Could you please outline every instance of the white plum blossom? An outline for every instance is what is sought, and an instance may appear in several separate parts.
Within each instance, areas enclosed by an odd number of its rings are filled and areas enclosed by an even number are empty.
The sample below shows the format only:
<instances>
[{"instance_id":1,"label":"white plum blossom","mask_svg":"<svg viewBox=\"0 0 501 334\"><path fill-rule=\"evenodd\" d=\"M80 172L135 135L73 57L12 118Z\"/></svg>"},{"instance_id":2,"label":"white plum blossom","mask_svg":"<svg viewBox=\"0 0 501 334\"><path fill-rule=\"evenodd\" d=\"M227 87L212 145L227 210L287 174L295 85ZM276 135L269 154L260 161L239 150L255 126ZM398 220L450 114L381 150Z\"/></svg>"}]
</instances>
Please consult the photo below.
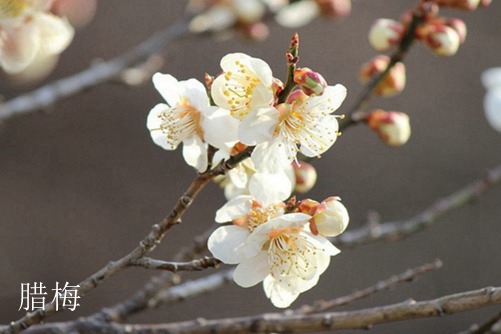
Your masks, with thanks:
<instances>
[{"instance_id":1,"label":"white plum blossom","mask_svg":"<svg viewBox=\"0 0 501 334\"><path fill-rule=\"evenodd\" d=\"M240 196L230 201L217 212L216 221L220 222L233 221L232 225L219 227L208 240L209 249L215 257L228 264L238 264L233 276L236 283L243 287L251 287L263 281L263 285L266 295L276 307L284 308L289 306L301 293L310 289L317 284L319 277L327 268L330 262L330 257L341 252L325 238L314 234L310 231L308 223L312 216L302 213L284 213L284 207L283 203L263 207L250 196Z\"/></svg>"},{"instance_id":2,"label":"white plum blossom","mask_svg":"<svg viewBox=\"0 0 501 334\"><path fill-rule=\"evenodd\" d=\"M53 0L0 0L0 67L9 74L18 73L24 70L31 64L39 59L45 59L51 57L57 57L69 44L73 38L74 34L74 30L67 20L52 14L48 12Z\"/></svg>"},{"instance_id":3,"label":"white plum blossom","mask_svg":"<svg viewBox=\"0 0 501 334\"><path fill-rule=\"evenodd\" d=\"M153 77L154 85L166 102L158 104L150 111L147 121L147 127L150 131L153 141L158 145L167 150L174 150L182 141L183 145L183 155L187 163L201 172L205 171L208 165L207 150L209 144L227 153L218 156L229 156L229 150L237 141L237 135L238 121L231 116L229 111L221 108L210 105L206 90L203 84L194 78L184 81L179 81L171 75L156 73Z\"/></svg>"},{"instance_id":4,"label":"white plum blossom","mask_svg":"<svg viewBox=\"0 0 501 334\"><path fill-rule=\"evenodd\" d=\"M251 57L242 53L232 53L223 57L220 65L224 72L216 78L212 84L211 91L212 98L217 105L231 111L232 115L240 119L256 108L271 105L274 97L272 72L267 63L260 59Z\"/></svg>"},{"instance_id":5,"label":"white plum blossom","mask_svg":"<svg viewBox=\"0 0 501 334\"><path fill-rule=\"evenodd\" d=\"M299 151L306 156L311 157L319 156L332 146L338 135L338 125L337 116L331 115L342 103L346 96L346 88L340 84L326 87L324 93L319 96L307 96L299 90L291 104L282 104L277 107L266 107L258 108L249 113L242 121L239 128L239 140L246 145L256 145L251 157L255 166L258 171L275 173L296 159L297 152Z\"/></svg>"},{"instance_id":6,"label":"white plum blossom","mask_svg":"<svg viewBox=\"0 0 501 334\"><path fill-rule=\"evenodd\" d=\"M489 124L497 131L501 132L501 67L497 67L486 70L482 74L482 82L487 91L483 101L485 116Z\"/></svg>"},{"instance_id":7,"label":"white plum blossom","mask_svg":"<svg viewBox=\"0 0 501 334\"><path fill-rule=\"evenodd\" d=\"M229 200L241 195L251 195L259 202L265 205L285 200L290 196L294 188L295 182L295 176L292 164L276 173L257 172L253 165L252 160L248 158L226 173L218 183L224 188L225 197Z\"/></svg>"}]
</instances>

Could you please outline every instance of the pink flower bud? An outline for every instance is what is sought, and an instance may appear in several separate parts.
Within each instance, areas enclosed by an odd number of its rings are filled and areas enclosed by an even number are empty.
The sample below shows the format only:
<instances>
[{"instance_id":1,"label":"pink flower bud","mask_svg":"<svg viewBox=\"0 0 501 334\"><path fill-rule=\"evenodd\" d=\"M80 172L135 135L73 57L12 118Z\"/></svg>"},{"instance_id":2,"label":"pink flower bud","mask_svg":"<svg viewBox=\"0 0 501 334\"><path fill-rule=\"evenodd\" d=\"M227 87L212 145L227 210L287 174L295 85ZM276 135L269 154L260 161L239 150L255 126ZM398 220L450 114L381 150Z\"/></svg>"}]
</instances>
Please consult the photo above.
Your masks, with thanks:
<instances>
[{"instance_id":1,"label":"pink flower bud","mask_svg":"<svg viewBox=\"0 0 501 334\"><path fill-rule=\"evenodd\" d=\"M326 86L327 88L327 83L320 73L315 72L310 69L305 67L305 68L296 69L294 73L294 82L299 85L299 86L304 93L309 96L314 95L322 95L323 92Z\"/></svg>"},{"instance_id":2,"label":"pink flower bud","mask_svg":"<svg viewBox=\"0 0 501 334\"><path fill-rule=\"evenodd\" d=\"M411 134L410 121L408 115L404 113L396 111L386 111L378 109L371 112L367 119L368 126L375 131L383 142L388 145L394 147L404 145L409 139Z\"/></svg>"},{"instance_id":3,"label":"pink flower bud","mask_svg":"<svg viewBox=\"0 0 501 334\"><path fill-rule=\"evenodd\" d=\"M453 18L451 19L447 19L445 23L448 26L455 30L458 34L460 40L460 44L464 43L467 33L467 28L465 23L461 19Z\"/></svg>"},{"instance_id":4,"label":"pink flower bud","mask_svg":"<svg viewBox=\"0 0 501 334\"><path fill-rule=\"evenodd\" d=\"M402 91L405 87L406 78L405 65L401 62L397 62L392 68L382 81L378 84L374 90L374 93L379 96L387 97L396 95ZM387 67L390 61L389 57L385 55L380 55L375 57L370 61L362 65L359 75L359 77L362 83L367 83L374 78L381 74Z\"/></svg>"},{"instance_id":5,"label":"pink flower bud","mask_svg":"<svg viewBox=\"0 0 501 334\"><path fill-rule=\"evenodd\" d=\"M239 26L240 30L244 37L248 38L251 40L259 42L266 40L269 35L269 30L266 24L265 24L261 22L253 22L255 23L243 24Z\"/></svg>"},{"instance_id":6,"label":"pink flower bud","mask_svg":"<svg viewBox=\"0 0 501 334\"><path fill-rule=\"evenodd\" d=\"M436 54L440 56L451 56L457 53L459 46L461 42L461 38L458 32L454 29L444 24L433 24L425 24L421 29L420 27L418 34L423 37L420 37L421 41Z\"/></svg>"},{"instance_id":7,"label":"pink flower bud","mask_svg":"<svg viewBox=\"0 0 501 334\"><path fill-rule=\"evenodd\" d=\"M402 37L404 29L402 24L397 21L389 19L377 19L373 24L369 32L368 38L371 45L375 50L380 51L385 51L389 50L392 46L397 45L400 41Z\"/></svg>"},{"instance_id":8,"label":"pink flower bud","mask_svg":"<svg viewBox=\"0 0 501 334\"><path fill-rule=\"evenodd\" d=\"M292 165L294 170L296 181L295 187L294 191L298 193L305 193L311 190L315 184L317 179L317 174L314 166L308 163L302 161L298 164L294 161Z\"/></svg>"},{"instance_id":9,"label":"pink flower bud","mask_svg":"<svg viewBox=\"0 0 501 334\"><path fill-rule=\"evenodd\" d=\"M325 16L329 18L333 18L343 16L348 16L351 12L351 0L315 0L320 8L320 13Z\"/></svg>"},{"instance_id":10,"label":"pink flower bud","mask_svg":"<svg viewBox=\"0 0 501 334\"><path fill-rule=\"evenodd\" d=\"M480 4L481 0L436 0L436 2L439 6L452 8L454 9L467 10L471 11L477 9Z\"/></svg>"},{"instance_id":11,"label":"pink flower bud","mask_svg":"<svg viewBox=\"0 0 501 334\"><path fill-rule=\"evenodd\" d=\"M480 5L478 6L483 7L487 7L491 4L492 0L481 0Z\"/></svg>"},{"instance_id":12,"label":"pink flower bud","mask_svg":"<svg viewBox=\"0 0 501 334\"><path fill-rule=\"evenodd\" d=\"M340 198L332 196L326 199L314 208L313 217L310 221L310 228L314 234L316 232L321 235L328 237L334 237L344 232L349 222L349 215L345 206L340 202Z\"/></svg>"}]
</instances>

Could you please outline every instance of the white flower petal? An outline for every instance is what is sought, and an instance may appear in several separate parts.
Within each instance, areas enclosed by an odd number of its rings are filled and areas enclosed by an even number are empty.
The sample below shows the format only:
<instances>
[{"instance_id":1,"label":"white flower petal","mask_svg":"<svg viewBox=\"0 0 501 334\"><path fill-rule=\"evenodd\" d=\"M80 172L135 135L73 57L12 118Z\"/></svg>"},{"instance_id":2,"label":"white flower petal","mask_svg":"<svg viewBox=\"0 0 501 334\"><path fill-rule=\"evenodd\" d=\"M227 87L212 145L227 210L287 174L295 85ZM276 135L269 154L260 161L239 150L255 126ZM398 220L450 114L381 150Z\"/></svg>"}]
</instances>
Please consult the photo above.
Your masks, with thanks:
<instances>
[{"instance_id":1,"label":"white flower petal","mask_svg":"<svg viewBox=\"0 0 501 334\"><path fill-rule=\"evenodd\" d=\"M210 110L209 106L210 104L206 89L204 85L199 81L195 79L189 79L185 81L180 81L182 92L182 96L188 99L191 106L201 112L203 116L207 116L204 113L205 110Z\"/></svg>"},{"instance_id":2,"label":"white flower petal","mask_svg":"<svg viewBox=\"0 0 501 334\"><path fill-rule=\"evenodd\" d=\"M211 113L210 116L204 117L201 122L204 133L204 138L208 143L217 148L224 148L230 146L230 147L238 142L238 133L239 121L230 115L229 111L216 107L205 107L211 109Z\"/></svg>"},{"instance_id":3,"label":"white flower petal","mask_svg":"<svg viewBox=\"0 0 501 334\"><path fill-rule=\"evenodd\" d=\"M484 99L484 110L486 118L489 124L497 131L501 132L501 86L497 86L496 88L490 89L488 90Z\"/></svg>"},{"instance_id":4,"label":"white flower petal","mask_svg":"<svg viewBox=\"0 0 501 334\"><path fill-rule=\"evenodd\" d=\"M251 156L251 158L255 166L257 171L275 173L284 170L293 160L295 156L288 154L291 143L287 142L285 138L279 137L274 137L271 141L265 142L256 146Z\"/></svg>"},{"instance_id":5,"label":"white flower petal","mask_svg":"<svg viewBox=\"0 0 501 334\"><path fill-rule=\"evenodd\" d=\"M300 137L300 149L303 154L309 157L315 157L327 151L334 143L338 138L337 132L339 128L338 122L335 116L331 115L328 115L323 117L318 118L313 122L306 125L306 131L301 132ZM309 134L314 133L314 136Z\"/></svg>"},{"instance_id":6,"label":"white flower petal","mask_svg":"<svg viewBox=\"0 0 501 334\"><path fill-rule=\"evenodd\" d=\"M267 205L283 201L291 195L293 189L293 185L289 177L285 172L271 173L262 173L258 172L252 176L249 182L249 192L256 200L264 205Z\"/></svg>"},{"instance_id":7,"label":"white flower petal","mask_svg":"<svg viewBox=\"0 0 501 334\"><path fill-rule=\"evenodd\" d=\"M274 131L279 120L279 113L274 107L261 107L252 111L244 117L241 124L240 124L238 136L241 142L251 146L259 144L272 139Z\"/></svg>"},{"instance_id":8,"label":"white flower petal","mask_svg":"<svg viewBox=\"0 0 501 334\"><path fill-rule=\"evenodd\" d=\"M216 216L215 221L219 223L229 222L233 220L244 216L249 213L252 206L252 196L243 195L235 198L229 201L221 208L216 212Z\"/></svg>"},{"instance_id":9,"label":"white flower petal","mask_svg":"<svg viewBox=\"0 0 501 334\"><path fill-rule=\"evenodd\" d=\"M300 293L297 291L292 291L285 289L283 285L279 283L276 279L270 275L265 278L263 282L263 286L266 296L270 299L274 306L280 308L284 308L288 307L296 300Z\"/></svg>"},{"instance_id":10,"label":"white flower petal","mask_svg":"<svg viewBox=\"0 0 501 334\"><path fill-rule=\"evenodd\" d=\"M269 273L269 268L267 254L266 252L260 252L257 256L243 260L237 267L233 275L234 280L239 286L247 288L255 285L264 280Z\"/></svg>"},{"instance_id":11,"label":"white flower petal","mask_svg":"<svg viewBox=\"0 0 501 334\"><path fill-rule=\"evenodd\" d=\"M305 0L290 4L279 11L275 18L278 23L283 26L287 28L297 28L305 25L309 23L314 19L320 14L320 9L316 1L312 0Z\"/></svg>"},{"instance_id":12,"label":"white flower petal","mask_svg":"<svg viewBox=\"0 0 501 334\"><path fill-rule=\"evenodd\" d=\"M37 26L41 41L39 52L43 54L58 54L68 47L74 36L74 29L67 20L51 14L43 13L38 13L37 15L33 15L33 24Z\"/></svg>"},{"instance_id":13,"label":"white flower petal","mask_svg":"<svg viewBox=\"0 0 501 334\"><path fill-rule=\"evenodd\" d=\"M197 135L193 135L183 141L183 156L186 162L191 166L195 168L199 172L204 172L207 168L208 164L207 155L207 151L208 145L201 140Z\"/></svg>"},{"instance_id":14,"label":"white flower petal","mask_svg":"<svg viewBox=\"0 0 501 334\"><path fill-rule=\"evenodd\" d=\"M160 116L164 112L170 108L165 104L157 104L149 113L147 119L147 127L150 131L151 137L155 144L161 147L166 150L172 150L176 149L180 142L178 141L176 142L168 138L168 136L162 131L161 126L162 122Z\"/></svg>"},{"instance_id":15,"label":"white flower petal","mask_svg":"<svg viewBox=\"0 0 501 334\"><path fill-rule=\"evenodd\" d=\"M181 96L183 90L182 86L178 84L178 80L170 74L163 74L158 72L153 75L152 80L155 87L168 104L169 106L174 107L178 103Z\"/></svg>"},{"instance_id":16,"label":"white flower petal","mask_svg":"<svg viewBox=\"0 0 501 334\"><path fill-rule=\"evenodd\" d=\"M250 233L246 228L242 228L234 225L220 227L213 232L209 238L207 244L209 250L213 255L216 258L227 264L236 264L241 262L244 258L240 250L244 244Z\"/></svg>"},{"instance_id":17,"label":"white flower petal","mask_svg":"<svg viewBox=\"0 0 501 334\"><path fill-rule=\"evenodd\" d=\"M0 63L3 69L8 73L16 73L23 70L34 60L40 45L40 39L35 27L33 24L26 24L16 28L6 30L0 34Z\"/></svg>"}]
</instances>

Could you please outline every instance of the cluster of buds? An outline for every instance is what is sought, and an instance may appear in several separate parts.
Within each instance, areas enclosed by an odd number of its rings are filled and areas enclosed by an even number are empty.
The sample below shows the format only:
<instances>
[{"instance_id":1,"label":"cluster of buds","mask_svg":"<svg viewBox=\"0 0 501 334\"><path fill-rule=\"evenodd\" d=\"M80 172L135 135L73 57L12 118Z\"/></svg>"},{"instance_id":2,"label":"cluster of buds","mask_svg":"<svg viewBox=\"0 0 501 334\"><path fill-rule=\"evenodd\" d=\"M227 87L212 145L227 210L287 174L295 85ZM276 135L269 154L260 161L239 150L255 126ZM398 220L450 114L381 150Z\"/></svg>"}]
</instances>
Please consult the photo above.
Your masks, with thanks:
<instances>
[{"instance_id":1,"label":"cluster of buds","mask_svg":"<svg viewBox=\"0 0 501 334\"><path fill-rule=\"evenodd\" d=\"M474 10L480 7L485 7L489 5L491 1L471 0L430 0L422 2L416 12L410 11L404 14L400 21L389 19L379 19L374 22L369 32L368 36L370 44L378 51L386 51L400 44L405 34L407 34L414 16L419 16L419 23L415 29L413 37L420 41L437 55L444 56L451 56L457 53L459 47L465 40L467 31L465 23L461 20L456 18L447 18L439 15L439 11L440 7L445 7L463 10Z\"/></svg>"},{"instance_id":2,"label":"cluster of buds","mask_svg":"<svg viewBox=\"0 0 501 334\"><path fill-rule=\"evenodd\" d=\"M190 23L190 29L194 32L228 32L232 28L246 37L256 40L262 40L268 36L268 28L263 21L267 13L274 15L277 22L284 27L297 28L307 24L317 17L335 18L349 15L351 11L351 0L301 0L297 1L285 0L190 0L188 7L189 11L196 14Z\"/></svg>"},{"instance_id":3,"label":"cluster of buds","mask_svg":"<svg viewBox=\"0 0 501 334\"><path fill-rule=\"evenodd\" d=\"M374 89L375 96L388 97L394 96L402 92L405 87L406 79L406 72L404 62L396 62L389 70L387 74L381 79ZM359 74L359 78L362 83L366 84L378 77L387 69L391 61L390 57L383 55L377 55L368 62L362 65Z\"/></svg>"}]
</instances>

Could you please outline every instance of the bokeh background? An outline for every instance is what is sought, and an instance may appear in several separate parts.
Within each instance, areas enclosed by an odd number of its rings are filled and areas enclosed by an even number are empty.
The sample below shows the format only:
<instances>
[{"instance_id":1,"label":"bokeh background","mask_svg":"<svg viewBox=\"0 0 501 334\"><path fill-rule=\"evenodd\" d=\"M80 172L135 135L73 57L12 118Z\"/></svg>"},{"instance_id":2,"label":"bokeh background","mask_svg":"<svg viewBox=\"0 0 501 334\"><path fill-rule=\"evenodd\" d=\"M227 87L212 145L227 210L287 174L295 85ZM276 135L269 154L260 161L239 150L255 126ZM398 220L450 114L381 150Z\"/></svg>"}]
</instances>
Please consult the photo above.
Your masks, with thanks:
<instances>
[{"instance_id":1,"label":"bokeh background","mask_svg":"<svg viewBox=\"0 0 501 334\"><path fill-rule=\"evenodd\" d=\"M107 263L128 253L170 209L194 176L194 171L185 164L180 151L166 152L152 143L145 125L147 113L162 98L149 82L133 89L117 83L108 83L58 103L49 110L9 119L0 130L0 324L20 318L21 283L43 282L50 292L57 282L75 284ZM385 147L364 125L350 128L316 164L320 181L308 196L319 200L332 195L341 196L351 215L350 229L363 225L370 210L378 211L384 221L403 219L417 214L436 200L485 175L487 170L501 163L501 135L490 128L483 116L482 101L485 91L480 81L481 71L501 64L501 2L495 0L489 8L469 13L443 11L444 15L462 17L468 25L468 39L455 57L439 59L421 45L416 45L406 59L408 84L403 94L391 99L373 99L370 106L403 111L411 116L413 135L408 144L398 149ZM345 308L353 309L403 301L409 298L422 300L501 283L501 189L494 189L475 204L458 210L425 231L401 241L369 245L345 250L336 257L316 288L302 295L293 306L342 295L418 265L440 257L445 267L420 279ZM319 20L299 30L301 41L300 64L321 72L330 84L343 83L348 89L348 98L340 109L341 113L354 103L362 88L357 79L359 65L376 54L367 43L366 34L373 20L380 17L396 18L418 1L408 0L354 0L352 16L336 21ZM163 0L136 1L100 0L94 20L76 35L73 44L62 54L58 67L45 82L70 75L86 68L96 61L106 60L121 54L154 33L176 22L183 12L185 1ZM294 32L270 23L271 35L263 44L237 38L225 40L195 37L174 42L167 47L168 54L162 70L180 79L195 78L202 80L205 72L217 74L220 60L226 53L240 51L267 61L278 78L285 76L284 53ZM229 285L224 289L171 306L133 317L130 322L169 322L203 317L216 318L275 311L259 286L247 289ZM217 185L210 185L194 204L180 225L171 230L152 257L168 260L196 234L203 232L213 223L214 211L226 202ZM118 275L87 295L75 312L63 312L48 321L71 319L93 313L132 294L153 272L141 269L131 269ZM439 319L416 320L376 326L371 333L456 333L499 312L499 306ZM4 77L0 83L0 92L6 100L31 90L34 86L14 87ZM185 278L199 277L188 273Z\"/></svg>"}]
</instances>

